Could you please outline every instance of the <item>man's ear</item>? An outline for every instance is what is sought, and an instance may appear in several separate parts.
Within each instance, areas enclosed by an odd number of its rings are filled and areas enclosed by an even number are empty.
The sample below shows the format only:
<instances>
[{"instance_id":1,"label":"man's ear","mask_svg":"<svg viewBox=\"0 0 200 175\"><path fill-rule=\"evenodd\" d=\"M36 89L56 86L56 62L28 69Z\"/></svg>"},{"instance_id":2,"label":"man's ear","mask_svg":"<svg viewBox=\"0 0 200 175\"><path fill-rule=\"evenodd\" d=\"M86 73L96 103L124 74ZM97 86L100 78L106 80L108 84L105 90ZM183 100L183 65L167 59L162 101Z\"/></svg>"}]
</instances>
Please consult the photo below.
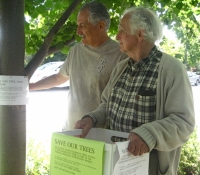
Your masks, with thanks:
<instances>
[{"instance_id":1,"label":"man's ear","mask_svg":"<svg viewBox=\"0 0 200 175\"><path fill-rule=\"evenodd\" d=\"M143 30L138 30L137 37L138 37L138 41L141 42L145 39L145 31Z\"/></svg>"},{"instance_id":2,"label":"man's ear","mask_svg":"<svg viewBox=\"0 0 200 175\"><path fill-rule=\"evenodd\" d=\"M102 29L105 30L106 25L104 21L100 21L99 23L99 27L102 31Z\"/></svg>"}]
</instances>

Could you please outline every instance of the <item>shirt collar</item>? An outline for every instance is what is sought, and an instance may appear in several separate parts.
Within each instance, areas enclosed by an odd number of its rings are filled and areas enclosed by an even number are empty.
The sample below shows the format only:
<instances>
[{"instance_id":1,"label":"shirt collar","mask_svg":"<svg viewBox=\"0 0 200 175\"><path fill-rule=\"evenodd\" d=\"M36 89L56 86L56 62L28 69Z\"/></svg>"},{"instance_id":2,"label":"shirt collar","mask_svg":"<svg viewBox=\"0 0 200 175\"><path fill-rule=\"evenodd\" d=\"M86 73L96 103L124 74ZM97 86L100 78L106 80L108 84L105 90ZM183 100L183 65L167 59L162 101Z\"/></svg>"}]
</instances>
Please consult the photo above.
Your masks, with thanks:
<instances>
[{"instance_id":1,"label":"shirt collar","mask_svg":"<svg viewBox=\"0 0 200 175\"><path fill-rule=\"evenodd\" d=\"M156 58L157 60L157 57L155 57L158 51L157 47L155 45L150 52L148 56L138 62L136 62L132 59L130 57L129 62L130 63L128 63L130 67L131 65L132 69L142 69L146 67L146 66L149 62L151 60Z\"/></svg>"}]
</instances>

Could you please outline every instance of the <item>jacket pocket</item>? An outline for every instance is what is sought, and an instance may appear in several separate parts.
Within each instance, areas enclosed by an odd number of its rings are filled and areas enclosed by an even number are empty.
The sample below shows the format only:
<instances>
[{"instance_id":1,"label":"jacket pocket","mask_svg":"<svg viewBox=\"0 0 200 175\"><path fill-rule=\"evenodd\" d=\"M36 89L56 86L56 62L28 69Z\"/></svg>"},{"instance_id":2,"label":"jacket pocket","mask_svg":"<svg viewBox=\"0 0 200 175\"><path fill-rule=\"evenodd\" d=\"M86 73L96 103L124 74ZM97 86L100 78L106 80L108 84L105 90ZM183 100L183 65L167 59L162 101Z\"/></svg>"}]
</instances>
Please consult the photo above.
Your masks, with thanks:
<instances>
[{"instance_id":1,"label":"jacket pocket","mask_svg":"<svg viewBox=\"0 0 200 175\"><path fill-rule=\"evenodd\" d=\"M156 110L156 95L150 96L144 96L137 94L135 97L134 108L132 109L135 116L137 116L138 119L141 119L141 124L143 124L151 122L155 120Z\"/></svg>"},{"instance_id":2,"label":"jacket pocket","mask_svg":"<svg viewBox=\"0 0 200 175\"><path fill-rule=\"evenodd\" d=\"M176 175L171 173L173 172L170 172L170 168L168 166L168 169L164 171L160 171L162 170L158 169L158 175Z\"/></svg>"}]
</instances>

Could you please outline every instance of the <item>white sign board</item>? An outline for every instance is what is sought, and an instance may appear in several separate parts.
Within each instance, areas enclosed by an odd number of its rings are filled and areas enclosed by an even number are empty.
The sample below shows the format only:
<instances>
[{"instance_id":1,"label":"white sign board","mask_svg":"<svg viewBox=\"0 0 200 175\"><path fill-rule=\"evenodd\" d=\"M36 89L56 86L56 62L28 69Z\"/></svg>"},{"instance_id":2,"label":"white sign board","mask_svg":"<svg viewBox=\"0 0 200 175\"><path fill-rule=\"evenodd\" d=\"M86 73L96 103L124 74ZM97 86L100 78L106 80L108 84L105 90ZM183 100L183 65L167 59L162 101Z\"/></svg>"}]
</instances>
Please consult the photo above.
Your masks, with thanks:
<instances>
[{"instance_id":1,"label":"white sign board","mask_svg":"<svg viewBox=\"0 0 200 175\"><path fill-rule=\"evenodd\" d=\"M10 76L0 75L0 105L24 105L28 104L29 88L28 77L20 76Z\"/></svg>"}]
</instances>

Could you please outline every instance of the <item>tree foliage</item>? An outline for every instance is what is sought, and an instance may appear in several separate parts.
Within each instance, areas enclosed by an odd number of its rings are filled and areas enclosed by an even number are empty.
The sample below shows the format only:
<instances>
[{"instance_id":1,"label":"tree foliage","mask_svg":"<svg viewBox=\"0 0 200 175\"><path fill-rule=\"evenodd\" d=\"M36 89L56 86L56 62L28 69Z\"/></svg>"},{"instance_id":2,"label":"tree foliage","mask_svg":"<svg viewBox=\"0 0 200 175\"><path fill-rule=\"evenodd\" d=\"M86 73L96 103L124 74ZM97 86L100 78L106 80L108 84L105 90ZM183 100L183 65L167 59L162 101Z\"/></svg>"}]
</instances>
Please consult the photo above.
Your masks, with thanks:
<instances>
[{"instance_id":1,"label":"tree foliage","mask_svg":"<svg viewBox=\"0 0 200 175\"><path fill-rule=\"evenodd\" d=\"M58 51L67 54L69 50L69 47L72 42L81 40L76 36L76 23L78 11L81 5L90 0L25 0L25 23L26 53L30 55L36 55L39 51L43 50L43 55L34 56L32 60L26 68L27 73L29 77L45 57ZM125 8L132 6L145 6L155 10L160 17L164 25L167 25L168 29L172 29L176 32L177 38L181 41L184 52L181 59L187 61L187 63L193 66L198 62L200 54L199 49L200 17L200 4L198 0L159 0L157 1L151 0L98 0L103 3L108 7L111 17L111 26L109 31L109 35L112 36L116 35L120 16ZM63 24L57 22L63 17L64 13L74 2L73 9L69 17L65 17ZM46 48L45 52L42 48L45 42L49 44ZM50 33L51 39L47 38L50 30L54 30ZM55 31L54 29L55 25L59 26Z\"/></svg>"}]
</instances>

